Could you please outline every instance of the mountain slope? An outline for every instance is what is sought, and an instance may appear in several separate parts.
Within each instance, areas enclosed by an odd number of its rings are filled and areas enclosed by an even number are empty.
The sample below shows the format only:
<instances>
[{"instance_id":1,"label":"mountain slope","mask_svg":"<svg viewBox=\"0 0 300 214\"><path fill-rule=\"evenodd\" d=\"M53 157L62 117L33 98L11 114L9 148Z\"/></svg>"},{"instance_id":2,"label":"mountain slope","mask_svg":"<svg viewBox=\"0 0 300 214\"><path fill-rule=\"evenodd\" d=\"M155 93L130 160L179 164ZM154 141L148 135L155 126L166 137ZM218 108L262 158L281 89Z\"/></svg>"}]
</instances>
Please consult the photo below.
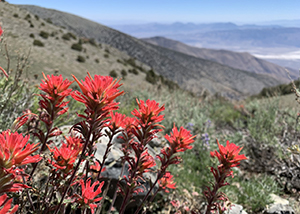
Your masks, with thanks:
<instances>
[{"instance_id":1,"label":"mountain slope","mask_svg":"<svg viewBox=\"0 0 300 214\"><path fill-rule=\"evenodd\" d=\"M150 44L99 24L74 15L54 10L42 8L35 6L24 5L19 7L25 8L32 13L49 20L57 26L62 26L80 36L88 38L94 38L98 42L106 44L124 52L130 56L153 68L157 72L163 76L178 83L182 88L187 89L195 93L200 93L206 89L213 93L218 92L222 95L235 98L247 95L258 93L262 88L275 85L281 82L273 78L258 74L243 71L219 64L215 62L204 60L174 51L156 46Z\"/></svg>"},{"instance_id":2,"label":"mountain slope","mask_svg":"<svg viewBox=\"0 0 300 214\"><path fill-rule=\"evenodd\" d=\"M22 78L29 80L32 84L39 83L42 78L42 71L46 74L61 74L66 78L73 79L71 75L72 73L79 79L83 79L86 75L88 70L92 74L110 75L113 70L118 78L123 77L122 82L126 89L142 88L146 89L153 86L145 80L146 76L145 72L151 69L150 67L137 60L133 60L130 56L123 52L106 44L93 42L93 40L87 40L72 34L67 30L49 23L23 9L11 4L0 2L0 15L1 25L4 31L2 40L0 43L0 56L6 56L4 44L6 43L10 60L10 68L8 69L6 57L0 57L0 65L13 75L19 59L21 63L29 51L30 53L28 60L30 66L24 70ZM72 45L81 43L82 51L72 49ZM36 41L40 41L43 46L37 46L32 44ZM132 66L128 61L134 61L136 66ZM81 62L77 61L79 56L81 56ZM131 72L135 69L135 73Z\"/></svg>"},{"instance_id":3,"label":"mountain slope","mask_svg":"<svg viewBox=\"0 0 300 214\"><path fill-rule=\"evenodd\" d=\"M267 74L279 79L289 81L285 68L255 57L248 53L244 53L236 52L225 50L219 50L200 48L190 46L180 42L162 37L154 37L150 38L141 39L144 41L167 48L193 56L199 58L211 60L234 68L252 72L254 73ZM297 78L298 72L294 70L289 69L292 78Z\"/></svg>"}]
</instances>

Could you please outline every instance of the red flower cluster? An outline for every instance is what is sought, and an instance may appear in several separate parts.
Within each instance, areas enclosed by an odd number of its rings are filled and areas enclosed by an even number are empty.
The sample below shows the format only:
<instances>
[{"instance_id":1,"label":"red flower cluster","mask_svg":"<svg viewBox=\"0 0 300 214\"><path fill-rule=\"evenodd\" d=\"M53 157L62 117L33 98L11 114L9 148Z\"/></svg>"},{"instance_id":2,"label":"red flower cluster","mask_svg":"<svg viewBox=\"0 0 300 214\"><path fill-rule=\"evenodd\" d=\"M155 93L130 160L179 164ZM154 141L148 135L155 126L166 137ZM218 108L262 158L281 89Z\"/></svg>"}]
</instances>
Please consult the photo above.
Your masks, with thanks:
<instances>
[{"instance_id":1,"label":"red flower cluster","mask_svg":"<svg viewBox=\"0 0 300 214\"><path fill-rule=\"evenodd\" d=\"M123 128L127 127L126 126L126 115L121 114L117 112L113 113L114 112L110 112L110 118L111 118L108 125L109 128L112 132L117 130L118 129L122 127Z\"/></svg>"},{"instance_id":2,"label":"red flower cluster","mask_svg":"<svg viewBox=\"0 0 300 214\"><path fill-rule=\"evenodd\" d=\"M26 164L33 163L40 161L41 157L38 155L32 156L30 155L38 149L37 144L35 145L31 144L27 144L29 136L22 137L24 135L16 133L12 133L8 130L0 133L0 176L1 180L0 185L0 193L7 192L16 192L21 190L24 188L30 188L26 185L18 182L23 182L21 176L25 177L27 176L22 168L18 168Z\"/></svg>"},{"instance_id":3,"label":"red flower cluster","mask_svg":"<svg viewBox=\"0 0 300 214\"><path fill-rule=\"evenodd\" d=\"M137 99L137 103L139 107L139 110L135 109L132 112L133 115L137 117L140 121L140 124L144 124L144 126L151 126L152 124L152 128L156 127L157 126L162 126L158 124L156 124L164 120L164 115L159 115L160 113L161 112L165 110L164 104L163 106L159 106L159 102L158 104L155 100L149 100L149 98L146 102L146 103L142 100L139 102Z\"/></svg>"},{"instance_id":4,"label":"red flower cluster","mask_svg":"<svg viewBox=\"0 0 300 214\"><path fill-rule=\"evenodd\" d=\"M170 136L169 135L165 135L165 138L169 141L170 145L170 146L174 152L174 153L181 152L182 152L188 149L191 149L192 147L190 144L194 142L194 138L197 136L192 136L190 132L182 127L181 126L179 132L175 126L174 126L172 130L172 132Z\"/></svg>"},{"instance_id":5,"label":"red flower cluster","mask_svg":"<svg viewBox=\"0 0 300 214\"><path fill-rule=\"evenodd\" d=\"M217 151L211 152L211 156L213 157L217 157L222 167L227 168L229 168L234 167L239 165L241 160L243 160L247 159L244 154L240 155L239 156L239 152L244 148L236 146L234 143L230 143L228 140L225 148L223 145L219 144L218 139L217 141L219 149L220 152Z\"/></svg>"},{"instance_id":6,"label":"red flower cluster","mask_svg":"<svg viewBox=\"0 0 300 214\"><path fill-rule=\"evenodd\" d=\"M49 147L48 147L51 153L52 152L53 153L53 157L55 161L49 161L52 165L58 169L62 170L64 173L68 174L73 168L73 166L76 160L82 149L81 139L77 138L68 137L67 139L66 137L67 143L68 144L62 143L62 146L58 149L56 146L53 150Z\"/></svg>"},{"instance_id":7,"label":"red flower cluster","mask_svg":"<svg viewBox=\"0 0 300 214\"><path fill-rule=\"evenodd\" d=\"M38 149L38 144L27 144L30 135L23 137L23 135L21 134L16 133L18 132L12 133L8 130L3 132L0 135L0 167L3 168L1 167L8 169L12 167L12 166L16 166L16 167L30 163L35 163L42 159L39 155L31 156L30 155Z\"/></svg>"},{"instance_id":8,"label":"red flower cluster","mask_svg":"<svg viewBox=\"0 0 300 214\"><path fill-rule=\"evenodd\" d=\"M73 197L77 199L74 200L81 206L79 207L89 207L91 210L92 214L94 213L94 210L97 206L98 205L94 203L99 201L104 197L94 198L99 195L102 191L101 189L104 184L104 181L100 183L100 184L99 183L99 181L94 182L91 187L91 180L90 178L86 181L86 185L83 179L80 180L82 195L75 194ZM95 191L95 188L98 184L99 184L99 185Z\"/></svg>"},{"instance_id":9,"label":"red flower cluster","mask_svg":"<svg viewBox=\"0 0 300 214\"><path fill-rule=\"evenodd\" d=\"M162 178L158 181L158 183L161 189L162 189L167 193L169 193L169 190L167 189L176 189L176 182L174 182L173 176L170 172L166 172Z\"/></svg>"},{"instance_id":10,"label":"red flower cluster","mask_svg":"<svg viewBox=\"0 0 300 214\"><path fill-rule=\"evenodd\" d=\"M45 92L47 94L40 94L40 96L45 100L40 100L40 104L41 108L45 109L48 114L52 117L51 120L52 120L57 116L62 115L69 109L64 107L69 103L67 102L63 102L64 99L71 94L72 89L68 89L69 87L73 82L70 81L66 79L64 81L62 75L56 76L52 75L51 77L47 74L47 78L43 72L44 79L40 85L39 89Z\"/></svg>"},{"instance_id":11,"label":"red flower cluster","mask_svg":"<svg viewBox=\"0 0 300 214\"><path fill-rule=\"evenodd\" d=\"M85 81L81 80L82 84L73 74L73 77L78 84L82 92L76 91L72 94L73 98L78 101L85 104L87 108L88 114L96 113L97 115L103 111L109 111L118 109L117 105L119 104L113 100L117 97L123 94L125 92L123 91L120 92L118 88L122 85L111 77L109 76L94 75L94 80L88 72L88 77L85 78Z\"/></svg>"},{"instance_id":12,"label":"red flower cluster","mask_svg":"<svg viewBox=\"0 0 300 214\"><path fill-rule=\"evenodd\" d=\"M16 213L17 209L18 209L18 205L15 205L11 210L11 204L13 199L12 198L8 200L7 195L5 194L1 196L0 197L0 214L12 214Z\"/></svg>"},{"instance_id":13,"label":"red flower cluster","mask_svg":"<svg viewBox=\"0 0 300 214\"><path fill-rule=\"evenodd\" d=\"M225 179L230 176L233 176L233 171L230 169L239 165L241 160L247 159L244 154L240 155L239 154L242 149L242 146L241 148L233 143L227 142L226 148L217 141L219 149L219 153L218 151L211 152L211 156L218 158L220 164L217 169L212 167L211 166L211 171L213 174L215 179L215 183L212 183L212 187L207 187L207 191L204 191L204 195L206 198L208 203L207 208L206 214L212 213L211 211L221 210L225 209L221 205L219 201L224 201L224 202L228 200L227 196L223 192L218 192L219 188L230 184L225 181Z\"/></svg>"}]
</instances>

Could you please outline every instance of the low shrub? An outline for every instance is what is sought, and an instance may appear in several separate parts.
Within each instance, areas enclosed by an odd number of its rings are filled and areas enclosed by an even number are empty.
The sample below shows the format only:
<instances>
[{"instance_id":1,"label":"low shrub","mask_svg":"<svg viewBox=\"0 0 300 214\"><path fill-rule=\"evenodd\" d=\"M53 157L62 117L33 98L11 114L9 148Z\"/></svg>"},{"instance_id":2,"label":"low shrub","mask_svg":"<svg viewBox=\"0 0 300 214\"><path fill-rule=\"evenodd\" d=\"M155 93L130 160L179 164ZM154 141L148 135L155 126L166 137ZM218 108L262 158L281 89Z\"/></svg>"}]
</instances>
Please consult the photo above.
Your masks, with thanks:
<instances>
[{"instance_id":1,"label":"low shrub","mask_svg":"<svg viewBox=\"0 0 300 214\"><path fill-rule=\"evenodd\" d=\"M138 75L139 73L137 69L133 68L134 69L129 69L128 72L133 74Z\"/></svg>"},{"instance_id":2,"label":"low shrub","mask_svg":"<svg viewBox=\"0 0 300 214\"><path fill-rule=\"evenodd\" d=\"M34 40L33 43L34 46L44 47L44 43L39 40Z\"/></svg>"},{"instance_id":3,"label":"low shrub","mask_svg":"<svg viewBox=\"0 0 300 214\"><path fill-rule=\"evenodd\" d=\"M146 78L145 76L146 81L152 84L156 84L159 78L152 69L150 70L146 73Z\"/></svg>"},{"instance_id":4,"label":"low shrub","mask_svg":"<svg viewBox=\"0 0 300 214\"><path fill-rule=\"evenodd\" d=\"M94 62L99 63L100 62L98 58L94 60L96 61Z\"/></svg>"},{"instance_id":5,"label":"low shrub","mask_svg":"<svg viewBox=\"0 0 300 214\"><path fill-rule=\"evenodd\" d=\"M127 71L123 69L121 70L121 74L123 77L127 76Z\"/></svg>"},{"instance_id":6,"label":"low shrub","mask_svg":"<svg viewBox=\"0 0 300 214\"><path fill-rule=\"evenodd\" d=\"M20 16L16 13L14 13L13 17L18 18Z\"/></svg>"},{"instance_id":7,"label":"low shrub","mask_svg":"<svg viewBox=\"0 0 300 214\"><path fill-rule=\"evenodd\" d=\"M78 62L83 63L87 60L83 57L84 56L79 55L78 54L77 60Z\"/></svg>"},{"instance_id":8,"label":"low shrub","mask_svg":"<svg viewBox=\"0 0 300 214\"><path fill-rule=\"evenodd\" d=\"M117 78L118 76L117 72L115 70L111 70L109 74L109 76L114 77L112 78Z\"/></svg>"},{"instance_id":9,"label":"low shrub","mask_svg":"<svg viewBox=\"0 0 300 214\"><path fill-rule=\"evenodd\" d=\"M49 35L49 33L44 31L41 31L39 34L42 38L47 39L48 39Z\"/></svg>"},{"instance_id":10,"label":"low shrub","mask_svg":"<svg viewBox=\"0 0 300 214\"><path fill-rule=\"evenodd\" d=\"M32 32L29 36L29 37L34 38L35 38L34 34Z\"/></svg>"},{"instance_id":11,"label":"low shrub","mask_svg":"<svg viewBox=\"0 0 300 214\"><path fill-rule=\"evenodd\" d=\"M81 52L83 48L81 44L77 43L73 43L75 44L72 44L71 49Z\"/></svg>"}]
</instances>

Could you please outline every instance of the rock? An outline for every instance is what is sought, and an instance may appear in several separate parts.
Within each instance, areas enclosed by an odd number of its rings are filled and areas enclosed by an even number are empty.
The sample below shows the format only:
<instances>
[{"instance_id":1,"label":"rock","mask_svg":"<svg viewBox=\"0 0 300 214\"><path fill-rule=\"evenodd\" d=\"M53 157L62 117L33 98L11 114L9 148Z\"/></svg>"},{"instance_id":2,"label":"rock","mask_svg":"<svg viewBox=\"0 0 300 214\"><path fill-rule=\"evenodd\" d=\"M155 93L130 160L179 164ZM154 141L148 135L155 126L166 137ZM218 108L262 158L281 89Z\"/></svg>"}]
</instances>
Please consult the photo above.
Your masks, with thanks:
<instances>
[{"instance_id":1,"label":"rock","mask_svg":"<svg viewBox=\"0 0 300 214\"><path fill-rule=\"evenodd\" d=\"M237 204L233 204L230 209L225 213L228 214L247 214L247 212L243 210L243 206Z\"/></svg>"},{"instance_id":2,"label":"rock","mask_svg":"<svg viewBox=\"0 0 300 214\"><path fill-rule=\"evenodd\" d=\"M280 196L274 194L270 194L271 200L274 201L273 204L276 204L289 205L289 201L280 197Z\"/></svg>"},{"instance_id":3,"label":"rock","mask_svg":"<svg viewBox=\"0 0 300 214\"><path fill-rule=\"evenodd\" d=\"M295 214L295 213L292 208L288 205L277 204L273 204L268 208L266 213L269 214Z\"/></svg>"},{"instance_id":4,"label":"rock","mask_svg":"<svg viewBox=\"0 0 300 214\"><path fill-rule=\"evenodd\" d=\"M274 202L271 205L267 206L266 213L269 214L295 214L294 210L289 206L289 201L285 199L281 198L281 197L274 194L269 195Z\"/></svg>"}]
</instances>

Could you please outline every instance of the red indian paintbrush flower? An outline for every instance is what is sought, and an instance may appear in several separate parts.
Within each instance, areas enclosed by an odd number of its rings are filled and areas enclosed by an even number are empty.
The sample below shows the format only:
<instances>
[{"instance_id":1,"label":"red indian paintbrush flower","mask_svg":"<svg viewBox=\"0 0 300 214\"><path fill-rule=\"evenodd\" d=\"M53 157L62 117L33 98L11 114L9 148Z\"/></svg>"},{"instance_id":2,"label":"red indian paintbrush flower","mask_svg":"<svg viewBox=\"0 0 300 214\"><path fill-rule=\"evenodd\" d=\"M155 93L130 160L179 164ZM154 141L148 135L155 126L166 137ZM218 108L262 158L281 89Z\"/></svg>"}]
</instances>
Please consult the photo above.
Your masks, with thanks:
<instances>
[{"instance_id":1,"label":"red indian paintbrush flower","mask_svg":"<svg viewBox=\"0 0 300 214\"><path fill-rule=\"evenodd\" d=\"M89 207L91 210L92 214L94 213L94 210L97 206L98 205L94 203L100 201L103 197L94 198L99 195L102 191L101 189L104 184L104 181L103 181L99 184L99 182L99 181L94 182L91 187L91 180L90 178L86 181L86 185L83 179L80 180L81 187L82 191L82 195L75 194L73 197L77 198L76 199L75 201L79 204L80 204L80 207ZM95 191L95 189L96 185L100 184L98 186Z\"/></svg>"},{"instance_id":2,"label":"red indian paintbrush flower","mask_svg":"<svg viewBox=\"0 0 300 214\"><path fill-rule=\"evenodd\" d=\"M0 214L11 214L16 213L17 209L18 209L18 205L15 205L11 210L11 204L13 199L8 199L7 195L5 194L1 196L0 197Z\"/></svg>"},{"instance_id":3,"label":"red indian paintbrush flower","mask_svg":"<svg viewBox=\"0 0 300 214\"><path fill-rule=\"evenodd\" d=\"M63 80L63 79L62 75L57 76L51 75L51 78L50 75L45 76L44 72L43 74L44 80L41 81L44 83L41 83L39 89L43 91L48 95L44 96L51 100L54 100L58 98L59 98L61 102L65 97L71 94L72 89L69 89L69 86L75 81L70 81L67 79Z\"/></svg>"},{"instance_id":4,"label":"red indian paintbrush flower","mask_svg":"<svg viewBox=\"0 0 300 214\"><path fill-rule=\"evenodd\" d=\"M62 145L59 149L56 147L53 149L49 148L50 152L52 152L55 161L50 161L53 166L66 172L66 173L71 172L69 171L73 169L73 165L76 160L78 156L81 151L81 147L75 144L70 144L71 140L71 138L67 138L69 145L68 145L64 143Z\"/></svg>"},{"instance_id":5,"label":"red indian paintbrush flower","mask_svg":"<svg viewBox=\"0 0 300 214\"><path fill-rule=\"evenodd\" d=\"M221 201L225 202L229 200L225 193L219 191L220 188L230 184L224 180L231 175L233 178L233 171L230 169L239 165L241 160L247 159L244 154L240 155L239 154L243 147L240 147L228 141L226 147L220 144L217 139L219 149L219 153L218 151L211 152L211 157L217 157L220 163L220 164L217 168L211 167L211 171L213 174L215 179L215 183L211 183L211 187L207 186L207 190L204 191L204 195L208 203L207 207L206 214L210 214L212 210L213 211L218 211L216 210L222 211L226 209L224 206L221 206Z\"/></svg>"},{"instance_id":6,"label":"red indian paintbrush flower","mask_svg":"<svg viewBox=\"0 0 300 214\"><path fill-rule=\"evenodd\" d=\"M158 123L160 122L164 119L164 115L159 115L159 113L165 110L164 104L163 106L159 106L159 102L158 104L155 100L150 100L148 99L145 103L143 100L137 101L139 108L139 110L136 109L132 111L132 114L138 118L141 122L139 123L143 124L148 125L154 124L154 126L159 126L163 127L162 125L156 124L154 123Z\"/></svg>"},{"instance_id":7,"label":"red indian paintbrush flower","mask_svg":"<svg viewBox=\"0 0 300 214\"><path fill-rule=\"evenodd\" d=\"M70 81L66 79L64 81L62 75L56 76L52 75L51 77L47 74L47 78L43 72L44 79L40 85L39 89L45 92L47 94L40 94L40 96L45 100L40 100L39 104L40 104L41 108L45 109L50 116L51 114L51 120L52 120L57 116L61 115L67 112L68 108L63 108L70 102L63 102L64 99L71 94L72 89L68 89L69 87L73 82Z\"/></svg>"},{"instance_id":8,"label":"red indian paintbrush flower","mask_svg":"<svg viewBox=\"0 0 300 214\"><path fill-rule=\"evenodd\" d=\"M23 136L23 135L16 132L11 134L10 130L9 130L2 132L0 135L0 167L3 167L7 169L11 168L13 166L20 166L25 164L38 162L42 158L38 155L32 156L29 156L38 149L38 144L27 144L28 141L30 136L28 135L24 137Z\"/></svg>"},{"instance_id":9,"label":"red indian paintbrush flower","mask_svg":"<svg viewBox=\"0 0 300 214\"><path fill-rule=\"evenodd\" d=\"M162 189L167 193L169 193L169 190L167 189L176 189L176 182L174 182L173 176L170 172L166 172L162 178L158 181L158 183L161 189Z\"/></svg>"},{"instance_id":10,"label":"red indian paintbrush flower","mask_svg":"<svg viewBox=\"0 0 300 214\"><path fill-rule=\"evenodd\" d=\"M174 150L174 154L176 152L182 152L188 149L191 149L192 147L190 144L194 142L194 138L197 136L192 136L192 134L187 130L182 127L181 126L179 132L178 129L174 126L172 130L172 132L170 136L166 134L165 136L166 140L168 140L172 149Z\"/></svg>"},{"instance_id":11,"label":"red indian paintbrush flower","mask_svg":"<svg viewBox=\"0 0 300 214\"><path fill-rule=\"evenodd\" d=\"M147 172L151 170L149 169L153 167L157 164L156 163L154 159L153 156L148 153L148 149L146 148L141 155L140 160L140 165L138 169L141 176L142 176L142 174Z\"/></svg>"},{"instance_id":12,"label":"red indian paintbrush flower","mask_svg":"<svg viewBox=\"0 0 300 214\"><path fill-rule=\"evenodd\" d=\"M17 167L13 167L9 169L5 169L5 168L0 169L0 194L10 192L16 192L21 191L25 188L30 188L30 187L22 183L18 183L23 176L23 179L26 175L23 169L15 168Z\"/></svg>"},{"instance_id":13,"label":"red indian paintbrush flower","mask_svg":"<svg viewBox=\"0 0 300 214\"><path fill-rule=\"evenodd\" d=\"M81 83L74 75L72 75L75 80L78 84L82 92L76 91L71 96L76 100L85 104L87 108L90 113L94 113L100 111L110 110L114 110L118 109L118 103L114 102L114 99L124 93L124 91L120 92L118 88L123 85L118 82L111 77L107 76L95 75L93 80L89 72L87 77L86 77L84 82L82 79Z\"/></svg>"},{"instance_id":14,"label":"red indian paintbrush flower","mask_svg":"<svg viewBox=\"0 0 300 214\"><path fill-rule=\"evenodd\" d=\"M110 116L111 118L109 122L108 126L110 130L114 131L120 128L121 127L127 126L126 125L126 119L125 121L126 115L121 114L117 112L113 113L114 112L110 112Z\"/></svg>"},{"instance_id":15,"label":"red indian paintbrush flower","mask_svg":"<svg viewBox=\"0 0 300 214\"><path fill-rule=\"evenodd\" d=\"M230 143L228 140L225 148L223 145L219 144L219 141L217 140L218 145L219 149L220 152L217 151L211 152L211 156L213 157L217 157L221 165L227 168L234 167L239 165L241 160L243 160L247 159L244 154L240 155L239 156L239 152L244 148L238 146L233 143Z\"/></svg>"}]
</instances>

